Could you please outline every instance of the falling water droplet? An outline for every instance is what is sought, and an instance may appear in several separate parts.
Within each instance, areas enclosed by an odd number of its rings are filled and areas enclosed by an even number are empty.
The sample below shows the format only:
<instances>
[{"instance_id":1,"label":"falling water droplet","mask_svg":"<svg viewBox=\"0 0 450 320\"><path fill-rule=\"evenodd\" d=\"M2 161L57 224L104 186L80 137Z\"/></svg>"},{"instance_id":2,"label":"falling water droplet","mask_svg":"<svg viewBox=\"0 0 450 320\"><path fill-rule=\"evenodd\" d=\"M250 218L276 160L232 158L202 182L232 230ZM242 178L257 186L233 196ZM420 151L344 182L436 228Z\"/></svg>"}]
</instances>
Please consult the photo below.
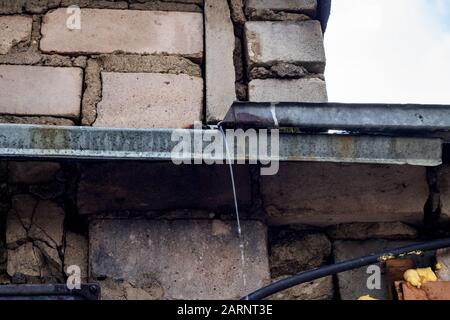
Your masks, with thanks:
<instances>
[{"instance_id":1,"label":"falling water droplet","mask_svg":"<svg viewBox=\"0 0 450 320\"><path fill-rule=\"evenodd\" d=\"M247 287L247 280L245 270L245 245L242 232L238 205L237 196L234 178L233 165L225 133L222 127L219 125L220 130L225 143L226 158L227 158L229 164L231 180L233 192L234 201L236 216L237 225L239 240L240 246L239 244L241 259L241 272L244 289Z\"/></svg>"}]
</instances>

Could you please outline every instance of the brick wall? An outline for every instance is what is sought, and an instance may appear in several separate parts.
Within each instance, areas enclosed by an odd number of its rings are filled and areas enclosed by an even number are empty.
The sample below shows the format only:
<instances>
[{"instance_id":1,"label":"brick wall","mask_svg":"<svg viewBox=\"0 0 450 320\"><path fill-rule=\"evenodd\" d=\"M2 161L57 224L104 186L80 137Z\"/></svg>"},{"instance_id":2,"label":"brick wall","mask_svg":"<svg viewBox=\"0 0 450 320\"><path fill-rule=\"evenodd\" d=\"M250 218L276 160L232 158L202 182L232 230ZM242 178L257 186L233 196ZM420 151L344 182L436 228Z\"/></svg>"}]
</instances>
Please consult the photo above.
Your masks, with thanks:
<instances>
[{"instance_id":1,"label":"brick wall","mask_svg":"<svg viewBox=\"0 0 450 320\"><path fill-rule=\"evenodd\" d=\"M356 252L367 253L374 248L395 247L422 235L424 218L450 217L448 169L434 170L416 167L298 163L283 164L277 177L260 177L258 167L238 166L235 174L244 235L246 286L242 282L240 254L227 166L175 166L165 163L0 162L0 284L63 283L67 266L80 265L83 281L99 281L106 299L150 299L235 298L272 281L334 261L343 259ZM215 123L222 120L233 100L325 102L327 98L324 76L325 62L322 30L316 18L317 0L135 0L123 1L90 0L0 0L0 122L138 128L188 128L196 121ZM272 299L353 299L366 293L363 288L349 288L349 278L368 276L363 269L335 280L330 277L302 285L276 295ZM81 6L81 30L70 30L66 26L69 5Z\"/></svg>"},{"instance_id":2,"label":"brick wall","mask_svg":"<svg viewBox=\"0 0 450 320\"><path fill-rule=\"evenodd\" d=\"M195 120L213 124L221 120L232 103L237 100L264 101L326 101L326 90L323 75L325 63L322 33L319 21L315 20L317 5L316 1L248 1L246 5L240 0L140 0L118 1L96 0L59 0L37 1L0 1L0 121L4 123L21 123L143 128L191 128ZM79 30L73 19L76 12L66 9L72 5L81 6Z\"/></svg>"},{"instance_id":3,"label":"brick wall","mask_svg":"<svg viewBox=\"0 0 450 320\"><path fill-rule=\"evenodd\" d=\"M332 262L381 249L398 247L425 234L423 224L427 203L433 193L427 180L425 169L415 167L302 163L282 165L278 177L260 177L258 167L237 165L235 175L243 229L246 266L242 269L232 193L229 183L229 168L223 165L209 166L174 166L170 163L132 162L0 162L0 284L47 283L64 283L67 278L65 272L70 265L80 266L83 280L101 283L104 299L151 299L236 298L267 283ZM331 277L311 282L273 296L272 299L332 299L340 296L345 299L353 299L365 294L375 294L359 284L369 275L362 269L340 277L337 286ZM436 176L440 191L436 195L437 206L446 212L448 194L446 168L442 169ZM245 270L247 277L244 287L240 270ZM386 291L374 292L380 298L386 297ZM350 284L355 277L361 280Z\"/></svg>"},{"instance_id":4,"label":"brick wall","mask_svg":"<svg viewBox=\"0 0 450 320\"><path fill-rule=\"evenodd\" d=\"M59 1L2 1L0 8L0 116L2 122L144 128L163 127L185 128L202 119L204 104L204 82L202 72L204 59L203 14L203 1L179 1ZM71 5L80 5L80 30L67 27L73 13L66 8Z\"/></svg>"}]
</instances>

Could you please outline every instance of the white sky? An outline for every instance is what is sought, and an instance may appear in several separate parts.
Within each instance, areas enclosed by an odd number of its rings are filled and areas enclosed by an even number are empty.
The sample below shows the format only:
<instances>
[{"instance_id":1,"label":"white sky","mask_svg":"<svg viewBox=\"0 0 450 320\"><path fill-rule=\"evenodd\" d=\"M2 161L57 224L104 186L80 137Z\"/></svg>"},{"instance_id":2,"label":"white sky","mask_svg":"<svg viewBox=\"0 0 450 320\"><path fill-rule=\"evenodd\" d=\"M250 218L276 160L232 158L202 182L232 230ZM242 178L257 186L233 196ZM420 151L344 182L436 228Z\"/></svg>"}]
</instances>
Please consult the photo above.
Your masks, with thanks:
<instances>
[{"instance_id":1,"label":"white sky","mask_svg":"<svg viewBox=\"0 0 450 320\"><path fill-rule=\"evenodd\" d=\"M330 102L431 103L450 104L450 0L332 0L332 10L325 38L327 61L326 78Z\"/></svg>"}]
</instances>

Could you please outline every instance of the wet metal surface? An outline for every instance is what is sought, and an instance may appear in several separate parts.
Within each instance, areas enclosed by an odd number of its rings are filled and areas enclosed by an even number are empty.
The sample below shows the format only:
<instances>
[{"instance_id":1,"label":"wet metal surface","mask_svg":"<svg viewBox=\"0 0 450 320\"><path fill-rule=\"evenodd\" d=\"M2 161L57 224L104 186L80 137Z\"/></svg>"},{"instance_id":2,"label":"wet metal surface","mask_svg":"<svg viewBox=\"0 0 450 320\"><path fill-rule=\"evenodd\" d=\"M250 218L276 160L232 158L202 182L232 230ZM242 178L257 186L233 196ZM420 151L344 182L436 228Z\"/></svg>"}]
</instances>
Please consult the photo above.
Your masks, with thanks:
<instances>
[{"instance_id":1,"label":"wet metal surface","mask_svg":"<svg viewBox=\"0 0 450 320\"><path fill-rule=\"evenodd\" d=\"M213 159L210 155L199 152L208 147L210 142L203 142L199 149L192 143L190 151L182 157L172 153L173 148L179 144L179 140L173 139L174 130L169 129L111 129L87 127L66 127L4 124L0 126L0 157L15 158L56 158L89 159L146 160L169 161L175 159ZM389 164L405 164L423 166L436 166L442 164L442 140L437 138L392 137L359 135L303 134L280 134L279 145L279 156L270 160L291 161L310 161ZM220 137L220 132L216 130L175 130L179 134L181 133L190 136L193 142L196 136L212 135ZM256 155L249 154L247 146L245 154L239 154L235 151L235 159L255 159ZM271 154L271 140L269 136L268 141L268 154ZM225 151L221 157L225 161Z\"/></svg>"}]
</instances>

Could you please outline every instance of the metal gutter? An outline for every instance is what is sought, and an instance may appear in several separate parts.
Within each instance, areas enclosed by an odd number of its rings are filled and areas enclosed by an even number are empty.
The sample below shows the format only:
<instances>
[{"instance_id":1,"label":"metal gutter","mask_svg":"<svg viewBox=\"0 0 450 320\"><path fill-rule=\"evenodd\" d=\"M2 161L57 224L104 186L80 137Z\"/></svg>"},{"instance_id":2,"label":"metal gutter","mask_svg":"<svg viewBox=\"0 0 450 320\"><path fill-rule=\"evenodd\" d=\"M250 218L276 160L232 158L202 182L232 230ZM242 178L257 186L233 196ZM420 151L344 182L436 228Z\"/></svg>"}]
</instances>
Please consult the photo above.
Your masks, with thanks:
<instances>
[{"instance_id":1,"label":"metal gutter","mask_svg":"<svg viewBox=\"0 0 450 320\"><path fill-rule=\"evenodd\" d=\"M317 17L317 18L321 23L323 32L325 33L327 26L331 10L331 0L318 0Z\"/></svg>"},{"instance_id":2,"label":"metal gutter","mask_svg":"<svg viewBox=\"0 0 450 320\"><path fill-rule=\"evenodd\" d=\"M218 160L225 160L225 149L222 155L214 156L202 153L210 143L204 142L200 147L195 142L183 156L171 152L180 141L173 137L173 133L188 135L192 141L205 141L202 137L214 135L221 137L219 130L183 130L161 129L120 129L85 127L69 127L3 124L0 128L0 157L12 159L28 159L32 158L45 159L82 159L103 160L107 159L120 160L144 160L165 161L189 159ZM270 160L289 161L314 161L352 163L405 164L421 166L436 166L442 164L442 140L435 138L388 137L364 135L296 134L282 133L279 137L279 157L265 158ZM255 159L256 155L250 154L247 147L244 152L234 152L234 159ZM272 149L271 141L269 136L268 142L269 156Z\"/></svg>"},{"instance_id":3,"label":"metal gutter","mask_svg":"<svg viewBox=\"0 0 450 320\"><path fill-rule=\"evenodd\" d=\"M393 134L405 133L423 136L428 135L439 137L447 137L450 132L450 106L444 105L427 105L371 104L311 103L277 103L273 104L267 103L240 102L233 104L223 122L223 126L234 127L238 126L263 128L292 127L307 130L341 130L355 132Z\"/></svg>"}]
</instances>

